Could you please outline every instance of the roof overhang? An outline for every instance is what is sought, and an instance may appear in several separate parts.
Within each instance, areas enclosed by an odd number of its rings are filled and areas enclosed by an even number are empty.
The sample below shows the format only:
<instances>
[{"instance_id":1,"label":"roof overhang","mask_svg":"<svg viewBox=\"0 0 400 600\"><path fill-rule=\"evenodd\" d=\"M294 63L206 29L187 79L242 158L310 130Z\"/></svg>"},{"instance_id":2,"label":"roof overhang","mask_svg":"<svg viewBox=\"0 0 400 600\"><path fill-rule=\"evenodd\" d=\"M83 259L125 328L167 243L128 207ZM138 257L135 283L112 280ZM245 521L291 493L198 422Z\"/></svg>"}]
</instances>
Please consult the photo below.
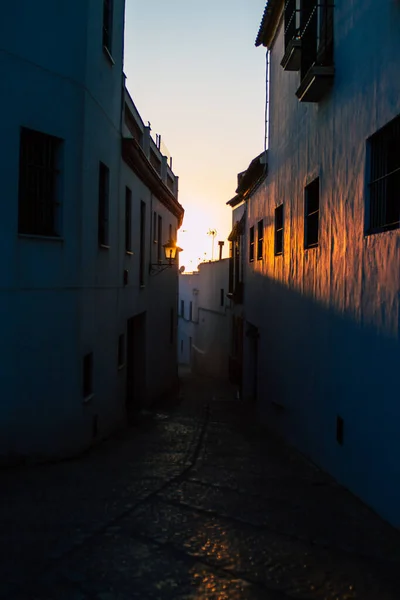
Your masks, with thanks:
<instances>
[{"instance_id":1,"label":"roof overhang","mask_svg":"<svg viewBox=\"0 0 400 600\"><path fill-rule=\"evenodd\" d=\"M156 197L174 216L178 218L179 227L182 225L184 213L183 208L169 189L163 182L152 166L149 162L145 154L136 139L124 138L122 141L122 157L124 161L138 176Z\"/></svg>"},{"instance_id":2,"label":"roof overhang","mask_svg":"<svg viewBox=\"0 0 400 600\"><path fill-rule=\"evenodd\" d=\"M257 47L261 45L266 47L270 47L274 39L284 10L284 0L267 0L267 3L264 12L255 43Z\"/></svg>"}]
</instances>

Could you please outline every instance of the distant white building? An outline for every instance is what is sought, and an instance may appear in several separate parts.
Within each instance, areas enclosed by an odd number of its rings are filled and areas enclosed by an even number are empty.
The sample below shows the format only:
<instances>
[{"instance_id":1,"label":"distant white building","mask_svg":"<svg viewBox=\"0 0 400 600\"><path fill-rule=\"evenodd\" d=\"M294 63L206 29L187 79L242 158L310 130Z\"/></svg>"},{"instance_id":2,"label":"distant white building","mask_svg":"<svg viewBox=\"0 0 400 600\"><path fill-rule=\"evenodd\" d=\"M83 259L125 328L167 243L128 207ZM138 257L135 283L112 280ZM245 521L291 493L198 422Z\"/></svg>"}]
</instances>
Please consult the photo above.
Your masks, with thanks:
<instances>
[{"instance_id":1,"label":"distant white building","mask_svg":"<svg viewBox=\"0 0 400 600\"><path fill-rule=\"evenodd\" d=\"M400 54L400 6L398 2L366 3L362 0L347 2L268 0L256 43L268 47L270 61L268 174L264 184L253 193L247 203L245 291L245 348L244 389L250 397L255 395L259 410L268 423L395 525L400 526L399 434L400 404L398 400L400 271L400 64L392 58ZM257 344L249 342L249 330Z\"/></svg>"},{"instance_id":2,"label":"distant white building","mask_svg":"<svg viewBox=\"0 0 400 600\"><path fill-rule=\"evenodd\" d=\"M229 276L229 259L200 263L198 272L179 275L179 288L178 359L180 363L190 365L195 372L217 377L223 379L228 379L229 332L228 307L230 303L228 298Z\"/></svg>"},{"instance_id":3,"label":"distant white building","mask_svg":"<svg viewBox=\"0 0 400 600\"><path fill-rule=\"evenodd\" d=\"M123 69L124 0L73 1L60 8L59 3L23 1L9 4L0 25L0 69L4 90L0 120L3 144L8 148L2 159L2 192L5 199L0 227L0 241L5 259L1 272L0 313L3 317L0 350L0 458L7 461L68 455L107 435L125 420L129 408L147 402L176 382L176 308L178 276L176 266L159 273L150 266L160 258L154 248L175 237L184 213L177 200L177 180L141 120L125 88ZM132 141L131 129L136 130L143 140Z\"/></svg>"}]
</instances>

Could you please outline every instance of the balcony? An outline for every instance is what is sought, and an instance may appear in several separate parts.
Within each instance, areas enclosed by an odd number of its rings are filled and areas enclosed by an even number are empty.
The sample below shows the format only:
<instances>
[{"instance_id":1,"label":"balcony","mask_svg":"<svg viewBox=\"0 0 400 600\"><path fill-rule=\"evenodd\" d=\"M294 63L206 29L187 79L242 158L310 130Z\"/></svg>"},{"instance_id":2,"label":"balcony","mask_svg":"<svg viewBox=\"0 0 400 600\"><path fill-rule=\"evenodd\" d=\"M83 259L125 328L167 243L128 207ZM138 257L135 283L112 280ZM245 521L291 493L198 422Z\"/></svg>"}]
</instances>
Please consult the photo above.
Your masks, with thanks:
<instances>
[{"instance_id":1,"label":"balcony","mask_svg":"<svg viewBox=\"0 0 400 600\"><path fill-rule=\"evenodd\" d=\"M300 37L294 37L288 44L285 50L284 56L281 62L281 65L285 71L299 71L301 67L301 41Z\"/></svg>"},{"instance_id":2,"label":"balcony","mask_svg":"<svg viewBox=\"0 0 400 600\"><path fill-rule=\"evenodd\" d=\"M320 102L330 89L333 83L335 70L333 66L322 66L313 64L311 67L303 78L296 94L300 102L313 102L315 103Z\"/></svg>"}]
</instances>

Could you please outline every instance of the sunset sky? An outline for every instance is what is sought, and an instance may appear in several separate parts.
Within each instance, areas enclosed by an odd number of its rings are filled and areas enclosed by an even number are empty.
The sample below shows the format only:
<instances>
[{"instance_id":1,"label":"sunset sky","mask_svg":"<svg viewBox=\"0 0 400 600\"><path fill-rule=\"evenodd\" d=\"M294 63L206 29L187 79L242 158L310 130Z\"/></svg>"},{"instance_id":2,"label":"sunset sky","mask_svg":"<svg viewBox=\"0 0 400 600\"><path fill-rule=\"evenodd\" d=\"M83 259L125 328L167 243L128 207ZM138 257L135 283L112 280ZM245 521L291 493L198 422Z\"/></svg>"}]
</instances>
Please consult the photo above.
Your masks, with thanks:
<instances>
[{"instance_id":1,"label":"sunset sky","mask_svg":"<svg viewBox=\"0 0 400 600\"><path fill-rule=\"evenodd\" d=\"M198 259L211 259L212 240L206 233L211 229L217 229L214 257L218 255L217 240L225 240L225 256L228 250L226 239L231 227L231 211L225 204L235 194L237 173L244 170L253 158L264 149L265 79L265 49L255 48L254 43L265 5L264 0L126 0L126 26L125 69L128 88L145 123L151 121L152 133L159 133L173 158L173 170L179 177L179 200L185 209L185 219L179 235L179 243L184 249L180 262L190 271L197 265Z\"/></svg>"}]
</instances>

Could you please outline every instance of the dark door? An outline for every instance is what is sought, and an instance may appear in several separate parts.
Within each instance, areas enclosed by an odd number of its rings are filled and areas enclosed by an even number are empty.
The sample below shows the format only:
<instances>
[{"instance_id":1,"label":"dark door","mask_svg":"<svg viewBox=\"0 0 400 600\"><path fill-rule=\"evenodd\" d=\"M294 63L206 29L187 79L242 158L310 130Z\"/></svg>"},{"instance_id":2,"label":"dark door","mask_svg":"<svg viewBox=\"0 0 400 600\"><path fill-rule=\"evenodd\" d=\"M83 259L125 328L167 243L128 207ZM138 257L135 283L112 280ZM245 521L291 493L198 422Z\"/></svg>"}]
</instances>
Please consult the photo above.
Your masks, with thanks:
<instances>
[{"instance_id":1,"label":"dark door","mask_svg":"<svg viewBox=\"0 0 400 600\"><path fill-rule=\"evenodd\" d=\"M145 402L146 383L146 359L145 332L146 316L144 312L127 320L127 362L126 385L126 406L128 416L131 416L143 406Z\"/></svg>"}]
</instances>

